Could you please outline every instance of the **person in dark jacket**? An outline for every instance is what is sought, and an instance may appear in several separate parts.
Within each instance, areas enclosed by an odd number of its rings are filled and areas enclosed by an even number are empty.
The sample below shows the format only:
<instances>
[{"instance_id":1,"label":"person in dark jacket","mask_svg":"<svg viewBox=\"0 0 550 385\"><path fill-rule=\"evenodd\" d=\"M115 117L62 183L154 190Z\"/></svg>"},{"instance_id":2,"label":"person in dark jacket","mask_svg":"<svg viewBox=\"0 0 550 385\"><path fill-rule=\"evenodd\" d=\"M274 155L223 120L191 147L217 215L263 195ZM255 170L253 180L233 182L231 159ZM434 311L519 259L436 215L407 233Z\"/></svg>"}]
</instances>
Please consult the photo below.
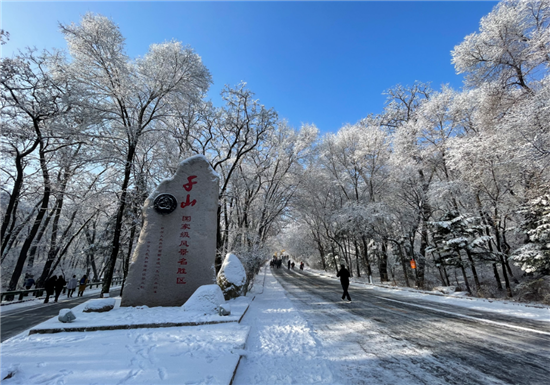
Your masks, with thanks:
<instances>
[{"instance_id":1,"label":"person in dark jacket","mask_svg":"<svg viewBox=\"0 0 550 385\"><path fill-rule=\"evenodd\" d=\"M28 290L30 290L33 284L34 286L35 282L35 281L32 276L28 276L25 281L24 283L24 287Z\"/></svg>"},{"instance_id":2,"label":"person in dark jacket","mask_svg":"<svg viewBox=\"0 0 550 385\"><path fill-rule=\"evenodd\" d=\"M341 284L343 289L342 300L344 300L346 296L348 301L351 302L351 299L348 291L350 274L348 270L346 269L344 264L341 264L341 267L337 274L337 277L340 277Z\"/></svg>"},{"instance_id":3,"label":"person in dark jacket","mask_svg":"<svg viewBox=\"0 0 550 385\"><path fill-rule=\"evenodd\" d=\"M63 277L63 276L60 275L57 279L55 283L55 302L57 302L60 295L66 283L66 282Z\"/></svg>"},{"instance_id":4,"label":"person in dark jacket","mask_svg":"<svg viewBox=\"0 0 550 385\"><path fill-rule=\"evenodd\" d=\"M79 283L79 290L77 296L83 296L83 293L86 287L86 285L88 282L88 280L87 275L83 275Z\"/></svg>"},{"instance_id":5,"label":"person in dark jacket","mask_svg":"<svg viewBox=\"0 0 550 385\"><path fill-rule=\"evenodd\" d=\"M54 295L55 290L55 286L57 278L55 275L46 280L44 287L46 291L46 297L44 303L48 303L50 295Z\"/></svg>"}]
</instances>

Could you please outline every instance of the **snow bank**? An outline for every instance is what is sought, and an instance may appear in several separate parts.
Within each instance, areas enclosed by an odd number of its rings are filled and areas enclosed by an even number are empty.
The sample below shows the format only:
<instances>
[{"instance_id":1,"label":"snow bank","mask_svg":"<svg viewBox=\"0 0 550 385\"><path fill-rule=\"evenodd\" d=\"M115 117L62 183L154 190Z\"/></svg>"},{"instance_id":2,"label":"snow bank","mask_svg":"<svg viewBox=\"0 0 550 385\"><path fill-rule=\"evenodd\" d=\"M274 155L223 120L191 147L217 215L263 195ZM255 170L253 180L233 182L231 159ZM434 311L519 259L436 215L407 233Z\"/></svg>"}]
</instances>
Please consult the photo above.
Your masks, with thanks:
<instances>
[{"instance_id":1,"label":"snow bank","mask_svg":"<svg viewBox=\"0 0 550 385\"><path fill-rule=\"evenodd\" d=\"M1 380L11 374L11 378L1 381L6 385L35 385L54 384L77 385L106 385L129 384L136 385L169 384L229 384L245 344L250 328L234 323L224 324L153 329L113 330L97 332L38 334L27 336L17 336L2 342Z\"/></svg>"},{"instance_id":2,"label":"snow bank","mask_svg":"<svg viewBox=\"0 0 550 385\"><path fill-rule=\"evenodd\" d=\"M85 307L83 311L86 312L102 312L112 310L115 306L116 302L115 299L111 298L107 298L103 299L93 299L87 302Z\"/></svg>"},{"instance_id":3,"label":"snow bank","mask_svg":"<svg viewBox=\"0 0 550 385\"><path fill-rule=\"evenodd\" d=\"M211 285L206 285L200 286L186 302L182 307L185 312L194 312L204 314L218 314L220 306L225 304L225 300L221 289L216 283Z\"/></svg>"},{"instance_id":4,"label":"snow bank","mask_svg":"<svg viewBox=\"0 0 550 385\"><path fill-rule=\"evenodd\" d=\"M116 302L115 308L108 312L99 313L95 312L83 312L88 302L79 305L72 309L72 313L78 318L69 324L61 324L56 317L50 319L40 324L33 327L30 331L37 333L52 329L62 329L67 331L74 329L112 328L112 329L129 327L134 328L138 326L145 327L158 327L168 324L174 325L183 324L201 324L223 322L238 322L248 307L252 299L249 297L242 297L226 302L225 309L230 308L231 315L223 317L217 314L206 314L194 311L186 311L181 307L154 307L150 308L146 306L130 307L120 307L120 297L113 298Z\"/></svg>"}]
</instances>

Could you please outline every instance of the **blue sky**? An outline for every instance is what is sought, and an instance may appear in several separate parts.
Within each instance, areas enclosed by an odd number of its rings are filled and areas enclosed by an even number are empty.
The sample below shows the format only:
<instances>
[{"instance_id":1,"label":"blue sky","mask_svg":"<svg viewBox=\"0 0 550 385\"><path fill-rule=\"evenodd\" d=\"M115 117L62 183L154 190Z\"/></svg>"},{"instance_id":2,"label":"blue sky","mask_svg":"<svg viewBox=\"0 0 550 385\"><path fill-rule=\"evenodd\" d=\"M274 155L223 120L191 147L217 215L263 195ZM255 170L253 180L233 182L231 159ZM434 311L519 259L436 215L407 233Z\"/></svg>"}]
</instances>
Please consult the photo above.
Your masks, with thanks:
<instances>
[{"instance_id":1,"label":"blue sky","mask_svg":"<svg viewBox=\"0 0 550 385\"><path fill-rule=\"evenodd\" d=\"M385 100L383 91L399 83L405 85L420 81L430 82L435 89L446 83L457 89L462 87L462 77L455 74L449 52L469 34L478 31L480 20L498 3L489 1L459 2L392 2L108 2L14 2L3 0L1 4L2 28L10 33L10 41L2 47L2 56L10 56L19 49L29 46L40 48L65 48L65 43L58 29L58 23L78 22L81 16L89 11L108 16L117 23L126 39L127 53L132 57L143 55L150 44L176 39L194 48L212 74L214 82L208 96L219 105L219 94L224 84L235 85L244 80L265 107L272 107L296 129L303 123L314 123L323 132L335 132L346 123L353 123L371 113L381 113Z\"/></svg>"}]
</instances>

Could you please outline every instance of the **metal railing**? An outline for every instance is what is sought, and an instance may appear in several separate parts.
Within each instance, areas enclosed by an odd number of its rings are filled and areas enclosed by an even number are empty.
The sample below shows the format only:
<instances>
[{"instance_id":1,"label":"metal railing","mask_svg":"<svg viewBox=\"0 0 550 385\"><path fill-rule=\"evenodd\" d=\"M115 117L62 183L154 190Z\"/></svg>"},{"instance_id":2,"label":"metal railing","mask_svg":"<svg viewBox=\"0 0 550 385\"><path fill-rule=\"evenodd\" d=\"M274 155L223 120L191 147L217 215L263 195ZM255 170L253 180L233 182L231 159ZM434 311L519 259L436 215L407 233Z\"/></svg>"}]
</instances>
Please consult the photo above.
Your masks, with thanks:
<instances>
[{"instance_id":1,"label":"metal railing","mask_svg":"<svg viewBox=\"0 0 550 385\"><path fill-rule=\"evenodd\" d=\"M31 294L35 297L39 297L43 295L45 290L44 288L37 288L33 289L14 291L9 291L0 293L0 302L7 301L7 302L15 300L15 297L18 296L18 300L21 301L26 297ZM96 288L104 284L102 280L97 282L91 282L86 284L86 287L90 289L95 286ZM123 280L122 278L113 278L111 283L112 285L121 284ZM63 294L66 293L67 288L65 286L62 291Z\"/></svg>"}]
</instances>

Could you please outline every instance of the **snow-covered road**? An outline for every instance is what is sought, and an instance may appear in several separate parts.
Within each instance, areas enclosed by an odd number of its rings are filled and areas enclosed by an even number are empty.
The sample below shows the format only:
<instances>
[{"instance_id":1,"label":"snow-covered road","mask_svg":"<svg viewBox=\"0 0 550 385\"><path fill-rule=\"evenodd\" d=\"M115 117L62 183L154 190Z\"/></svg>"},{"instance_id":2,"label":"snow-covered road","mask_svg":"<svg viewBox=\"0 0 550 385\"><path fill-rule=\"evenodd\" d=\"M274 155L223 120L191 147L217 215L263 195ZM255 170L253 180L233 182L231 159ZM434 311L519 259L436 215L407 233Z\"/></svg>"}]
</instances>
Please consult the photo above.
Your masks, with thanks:
<instances>
[{"instance_id":1,"label":"snow-covered road","mask_svg":"<svg viewBox=\"0 0 550 385\"><path fill-rule=\"evenodd\" d=\"M241 363L234 383L238 385L251 384L321 383L330 384L547 384L550 377L550 323L513 317L427 301L419 297L412 298L373 288L353 286L349 289L354 302L348 303L340 301L341 289L338 281L284 269L275 269L265 275L268 297L259 296L242 322L252 327L247 348L247 356Z\"/></svg>"}]
</instances>

